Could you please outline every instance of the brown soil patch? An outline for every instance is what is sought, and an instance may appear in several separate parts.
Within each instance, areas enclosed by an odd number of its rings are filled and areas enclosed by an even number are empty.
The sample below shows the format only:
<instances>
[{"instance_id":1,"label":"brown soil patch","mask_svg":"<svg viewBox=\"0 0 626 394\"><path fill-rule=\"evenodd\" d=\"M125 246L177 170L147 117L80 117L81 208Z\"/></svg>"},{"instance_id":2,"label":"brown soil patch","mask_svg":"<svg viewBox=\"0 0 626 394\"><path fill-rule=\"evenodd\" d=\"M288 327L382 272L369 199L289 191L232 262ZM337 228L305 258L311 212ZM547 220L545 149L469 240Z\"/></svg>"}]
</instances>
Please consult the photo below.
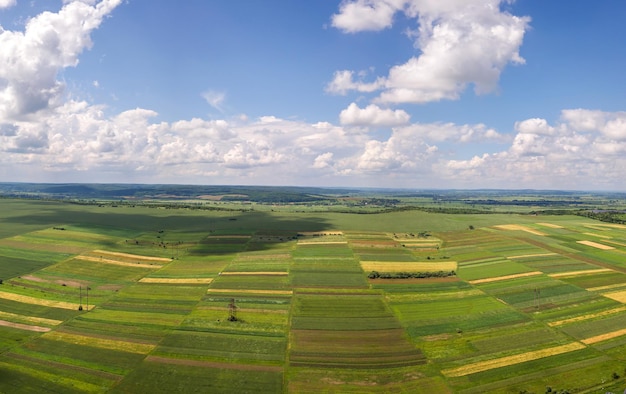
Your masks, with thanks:
<instances>
[{"instance_id":1,"label":"brown soil patch","mask_svg":"<svg viewBox=\"0 0 626 394\"><path fill-rule=\"evenodd\" d=\"M529 272L517 274L508 275L504 276L488 278L474 280L468 281L468 283L473 284L489 283L492 282L504 280L513 279L524 277L534 276L543 274L543 272L539 271L532 271L534 272Z\"/></svg>"},{"instance_id":2,"label":"brown soil patch","mask_svg":"<svg viewBox=\"0 0 626 394\"><path fill-rule=\"evenodd\" d=\"M123 288L124 287L123 285L113 284L106 284L97 287L97 290L108 291L117 291Z\"/></svg>"},{"instance_id":3,"label":"brown soil patch","mask_svg":"<svg viewBox=\"0 0 626 394\"><path fill-rule=\"evenodd\" d=\"M456 368L442 370L443 375L447 377L458 377L485 371L488 370L517 364L525 362L565 353L585 348L584 344L577 342L573 342L569 344L553 347L510 356L507 356L491 360L482 361Z\"/></svg>"},{"instance_id":4,"label":"brown soil patch","mask_svg":"<svg viewBox=\"0 0 626 394\"><path fill-rule=\"evenodd\" d=\"M47 332L51 331L51 329L47 327L43 327L23 324L5 321L4 320L0 320L0 326L10 327L22 330L37 332Z\"/></svg>"},{"instance_id":5,"label":"brown soil patch","mask_svg":"<svg viewBox=\"0 0 626 394\"><path fill-rule=\"evenodd\" d=\"M67 280L62 278L58 279L51 279L53 278L46 279L38 277L31 275L25 275L20 278L27 280L40 283L53 283L61 285L65 285L71 287L79 288L80 287L86 287L88 284L88 282L83 282L72 280Z\"/></svg>"},{"instance_id":6,"label":"brown soil patch","mask_svg":"<svg viewBox=\"0 0 626 394\"><path fill-rule=\"evenodd\" d=\"M598 243L591 241L581 240L583 241L576 241L577 243L596 248L603 250L610 250L615 249L614 247Z\"/></svg>"},{"instance_id":7,"label":"brown soil patch","mask_svg":"<svg viewBox=\"0 0 626 394\"><path fill-rule=\"evenodd\" d=\"M218 362L199 360L171 358L156 356L149 356L144 360L152 362L176 365L194 366L207 368L254 371L273 372L282 372L283 368L279 366L262 365L240 364Z\"/></svg>"}]
</instances>

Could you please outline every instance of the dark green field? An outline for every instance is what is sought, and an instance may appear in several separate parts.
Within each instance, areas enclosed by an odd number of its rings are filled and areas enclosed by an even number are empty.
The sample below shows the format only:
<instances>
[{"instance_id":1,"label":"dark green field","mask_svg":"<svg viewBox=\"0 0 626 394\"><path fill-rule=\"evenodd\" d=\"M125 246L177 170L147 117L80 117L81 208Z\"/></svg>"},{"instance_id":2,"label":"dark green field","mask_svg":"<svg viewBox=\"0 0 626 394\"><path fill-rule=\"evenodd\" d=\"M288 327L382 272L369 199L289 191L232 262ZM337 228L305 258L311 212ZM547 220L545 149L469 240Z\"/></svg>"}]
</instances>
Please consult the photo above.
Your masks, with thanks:
<instances>
[{"instance_id":1,"label":"dark green field","mask_svg":"<svg viewBox=\"0 0 626 394\"><path fill-rule=\"evenodd\" d=\"M0 199L0 393L137 393L142 392L257 393L540 393L549 392L592 393L623 392L626 387L626 225L589 219L578 213L554 215L518 212L458 212L467 196L448 194L448 212L410 208L394 209L356 205L329 205L329 199L295 204L226 201L206 209L192 209L187 202L120 203ZM454 276L394 279L368 279L367 267L376 266L377 271L397 273L400 267L456 267ZM408 206L424 199L401 197ZM256 197L276 196L267 191Z\"/></svg>"}]
</instances>

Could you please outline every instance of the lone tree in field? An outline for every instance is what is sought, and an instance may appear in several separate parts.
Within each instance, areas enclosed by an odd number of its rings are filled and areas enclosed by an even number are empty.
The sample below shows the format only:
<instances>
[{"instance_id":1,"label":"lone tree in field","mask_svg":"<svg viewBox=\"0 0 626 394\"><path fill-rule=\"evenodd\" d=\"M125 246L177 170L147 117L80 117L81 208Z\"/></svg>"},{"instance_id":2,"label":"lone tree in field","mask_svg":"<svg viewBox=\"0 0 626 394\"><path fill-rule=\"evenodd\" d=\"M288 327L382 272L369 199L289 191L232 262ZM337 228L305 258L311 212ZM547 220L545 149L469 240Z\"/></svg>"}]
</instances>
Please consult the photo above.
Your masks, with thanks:
<instances>
[{"instance_id":1,"label":"lone tree in field","mask_svg":"<svg viewBox=\"0 0 626 394\"><path fill-rule=\"evenodd\" d=\"M228 321L237 321L236 311L237 307L235 303L235 299L233 297L229 305L229 314Z\"/></svg>"}]
</instances>

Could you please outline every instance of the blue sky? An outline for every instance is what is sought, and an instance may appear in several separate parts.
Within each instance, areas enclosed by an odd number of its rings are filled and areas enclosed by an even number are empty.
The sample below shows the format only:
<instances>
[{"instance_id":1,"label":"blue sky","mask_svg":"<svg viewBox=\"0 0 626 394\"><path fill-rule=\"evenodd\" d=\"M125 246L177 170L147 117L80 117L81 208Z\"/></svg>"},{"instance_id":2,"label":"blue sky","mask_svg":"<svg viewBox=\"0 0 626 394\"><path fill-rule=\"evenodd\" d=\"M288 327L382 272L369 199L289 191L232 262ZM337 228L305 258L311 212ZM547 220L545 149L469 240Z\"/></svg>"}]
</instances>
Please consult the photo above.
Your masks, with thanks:
<instances>
[{"instance_id":1,"label":"blue sky","mask_svg":"<svg viewBox=\"0 0 626 394\"><path fill-rule=\"evenodd\" d=\"M626 3L620 0L591 1L473 0L218 0L152 1L126 0L0 0L0 181L49 182L115 182L435 188L513 188L600 190L626 190L622 168L626 168L626 73L625 25Z\"/></svg>"}]
</instances>

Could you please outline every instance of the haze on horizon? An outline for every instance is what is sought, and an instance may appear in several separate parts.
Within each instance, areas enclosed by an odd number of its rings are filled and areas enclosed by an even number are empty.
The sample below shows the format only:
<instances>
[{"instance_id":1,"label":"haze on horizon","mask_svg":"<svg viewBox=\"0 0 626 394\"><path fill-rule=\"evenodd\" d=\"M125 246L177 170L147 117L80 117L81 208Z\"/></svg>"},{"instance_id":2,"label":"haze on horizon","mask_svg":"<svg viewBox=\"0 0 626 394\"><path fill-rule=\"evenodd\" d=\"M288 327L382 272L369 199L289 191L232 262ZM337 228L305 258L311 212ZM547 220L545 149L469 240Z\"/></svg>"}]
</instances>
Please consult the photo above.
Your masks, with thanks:
<instances>
[{"instance_id":1,"label":"haze on horizon","mask_svg":"<svg viewBox=\"0 0 626 394\"><path fill-rule=\"evenodd\" d=\"M319 2L303 0L248 1L244 0L185 1L59 0L46 1L0 0L0 182L53 182L274 185L449 189L454 188L625 190L623 172L626 167L626 74L625 23L626 3L619 0L559 2L516 0L342 0Z\"/></svg>"}]
</instances>

